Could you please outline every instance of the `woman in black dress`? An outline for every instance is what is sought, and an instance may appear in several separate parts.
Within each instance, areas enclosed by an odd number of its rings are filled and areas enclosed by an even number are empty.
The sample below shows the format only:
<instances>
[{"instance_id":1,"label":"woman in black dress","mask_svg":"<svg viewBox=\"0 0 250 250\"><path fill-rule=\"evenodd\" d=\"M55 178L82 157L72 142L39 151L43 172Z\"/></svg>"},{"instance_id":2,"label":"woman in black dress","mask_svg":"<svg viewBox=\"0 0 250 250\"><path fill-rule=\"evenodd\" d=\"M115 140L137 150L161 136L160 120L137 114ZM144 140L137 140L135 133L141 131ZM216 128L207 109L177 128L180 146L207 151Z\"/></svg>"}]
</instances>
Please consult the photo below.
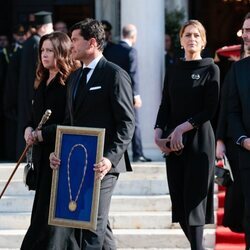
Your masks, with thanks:
<instances>
[{"instance_id":1,"label":"woman in black dress","mask_svg":"<svg viewBox=\"0 0 250 250\"><path fill-rule=\"evenodd\" d=\"M70 39L66 34L59 32L55 32L44 36L40 39L39 50L39 61L36 74L34 99L32 109L32 118L25 130L24 137L27 144L33 145L33 163L37 175L36 182L36 188L35 197L32 210L31 223L22 243L21 249L26 250L67 249L67 245L64 244L63 240L57 240L57 243L53 246L48 243L51 238L55 237L55 231L56 227L48 226L48 218L51 186L52 170L49 165L49 153L54 150L54 141L48 141L38 142L37 137L38 132L34 130L37 126L46 110L50 109L52 113L45 126L52 124L59 124L63 122L66 102L66 80L70 73L77 68L76 63L72 60L70 55L71 51L71 43ZM66 234L66 230L61 229L61 235Z\"/></svg>"},{"instance_id":2,"label":"woman in black dress","mask_svg":"<svg viewBox=\"0 0 250 250\"><path fill-rule=\"evenodd\" d=\"M191 250L203 250L202 242L204 224L214 223L213 210L213 183L215 155L215 141L213 132L210 121L215 113L218 101L219 91L219 70L211 58L202 59L201 52L204 48L206 44L206 38L205 29L199 21L195 20L191 20L184 24L180 31L180 41L185 53L185 58L169 68L166 74L161 104L159 109L155 127L155 142L162 152L166 154L167 175L172 205L172 221L179 223L191 245Z\"/></svg>"}]
</instances>

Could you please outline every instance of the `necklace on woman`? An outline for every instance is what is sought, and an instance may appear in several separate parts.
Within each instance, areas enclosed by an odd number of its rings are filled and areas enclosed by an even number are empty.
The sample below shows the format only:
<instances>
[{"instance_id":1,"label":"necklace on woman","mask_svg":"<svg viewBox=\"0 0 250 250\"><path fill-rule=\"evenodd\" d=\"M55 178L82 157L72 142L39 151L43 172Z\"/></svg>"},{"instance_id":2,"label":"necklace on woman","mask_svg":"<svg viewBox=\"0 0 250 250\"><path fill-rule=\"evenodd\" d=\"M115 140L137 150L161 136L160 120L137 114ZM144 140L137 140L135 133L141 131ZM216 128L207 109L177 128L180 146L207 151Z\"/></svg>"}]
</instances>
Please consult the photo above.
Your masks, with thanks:
<instances>
[{"instance_id":1,"label":"necklace on woman","mask_svg":"<svg viewBox=\"0 0 250 250\"><path fill-rule=\"evenodd\" d=\"M83 185L86 173L87 168L88 158L87 150L83 144L76 144L71 148L67 161L67 176L69 193L69 197L70 199L68 207L71 212L74 212L77 208L77 202ZM78 148L76 147L80 147L84 150L85 156L85 162L83 168L83 173L80 185L78 189L77 194L75 199L72 198L71 182L70 173L70 164L71 156L75 148Z\"/></svg>"}]
</instances>

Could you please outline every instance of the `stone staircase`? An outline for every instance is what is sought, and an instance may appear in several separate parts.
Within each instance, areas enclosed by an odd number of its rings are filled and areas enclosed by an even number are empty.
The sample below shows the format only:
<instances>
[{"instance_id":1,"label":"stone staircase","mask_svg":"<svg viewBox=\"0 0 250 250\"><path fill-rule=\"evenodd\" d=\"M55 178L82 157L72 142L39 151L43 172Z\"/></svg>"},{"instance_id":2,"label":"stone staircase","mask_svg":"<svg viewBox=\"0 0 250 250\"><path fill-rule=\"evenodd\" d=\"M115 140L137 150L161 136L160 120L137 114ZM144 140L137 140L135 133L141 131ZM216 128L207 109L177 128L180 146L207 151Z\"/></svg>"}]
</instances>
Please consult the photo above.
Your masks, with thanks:
<instances>
[{"instance_id":1,"label":"stone staircase","mask_svg":"<svg viewBox=\"0 0 250 250\"><path fill-rule=\"evenodd\" d=\"M133 164L134 172L121 174L113 196L110 213L110 222L117 240L117 245L120 250L137 249L150 249L179 250L188 249L189 245L178 225L171 223L171 203L167 185L165 167L164 162L155 162L151 163L139 163ZM22 182L23 165L21 165L10 184L0 202L0 250L15 249L19 249L21 243L30 221L30 214L33 201L34 191L28 191ZM215 240L215 225L210 225L205 229L204 236L204 244L207 249L213 249ZM1 191L15 164L0 164L0 191Z\"/></svg>"}]
</instances>

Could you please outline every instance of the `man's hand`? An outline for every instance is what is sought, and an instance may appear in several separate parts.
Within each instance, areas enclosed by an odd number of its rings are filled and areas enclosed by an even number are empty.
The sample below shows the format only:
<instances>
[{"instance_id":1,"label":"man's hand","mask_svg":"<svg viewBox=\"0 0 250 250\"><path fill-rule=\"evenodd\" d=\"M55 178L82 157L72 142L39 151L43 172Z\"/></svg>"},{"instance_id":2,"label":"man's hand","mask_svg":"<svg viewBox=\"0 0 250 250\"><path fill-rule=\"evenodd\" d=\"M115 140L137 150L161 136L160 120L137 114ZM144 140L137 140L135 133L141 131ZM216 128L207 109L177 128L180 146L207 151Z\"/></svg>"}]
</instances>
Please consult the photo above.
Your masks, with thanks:
<instances>
[{"instance_id":1,"label":"man's hand","mask_svg":"<svg viewBox=\"0 0 250 250\"><path fill-rule=\"evenodd\" d=\"M97 179L98 179L102 180L107 173L109 172L112 167L112 164L108 158L103 157L101 161L95 164L94 165L94 171L95 171L97 175Z\"/></svg>"},{"instance_id":2,"label":"man's hand","mask_svg":"<svg viewBox=\"0 0 250 250\"><path fill-rule=\"evenodd\" d=\"M225 153L226 153L226 149L225 145L222 140L217 140L216 145L216 156L218 159L222 159Z\"/></svg>"},{"instance_id":3,"label":"man's hand","mask_svg":"<svg viewBox=\"0 0 250 250\"><path fill-rule=\"evenodd\" d=\"M54 171L54 169L58 169L58 168L60 165L61 161L55 154L55 152L53 152L51 153L50 154L49 158L50 162L50 166Z\"/></svg>"},{"instance_id":4,"label":"man's hand","mask_svg":"<svg viewBox=\"0 0 250 250\"><path fill-rule=\"evenodd\" d=\"M250 138L246 138L246 140L245 138L242 145L244 149L245 147L245 149L250 151Z\"/></svg>"}]
</instances>

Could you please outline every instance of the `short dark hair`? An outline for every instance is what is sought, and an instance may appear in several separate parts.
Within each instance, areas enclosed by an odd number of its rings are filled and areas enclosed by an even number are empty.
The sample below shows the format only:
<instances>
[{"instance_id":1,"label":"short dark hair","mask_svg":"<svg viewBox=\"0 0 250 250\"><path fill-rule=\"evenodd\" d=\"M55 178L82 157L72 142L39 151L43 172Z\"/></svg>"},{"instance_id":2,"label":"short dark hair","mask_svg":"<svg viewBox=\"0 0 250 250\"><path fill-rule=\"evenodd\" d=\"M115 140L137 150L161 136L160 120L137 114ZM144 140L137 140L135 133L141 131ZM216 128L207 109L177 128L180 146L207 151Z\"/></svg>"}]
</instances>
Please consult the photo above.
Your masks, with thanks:
<instances>
[{"instance_id":1,"label":"short dark hair","mask_svg":"<svg viewBox=\"0 0 250 250\"><path fill-rule=\"evenodd\" d=\"M105 31L111 32L112 28L112 27L111 23L106 20L102 20L101 22L103 26Z\"/></svg>"},{"instance_id":2,"label":"short dark hair","mask_svg":"<svg viewBox=\"0 0 250 250\"><path fill-rule=\"evenodd\" d=\"M104 29L102 23L94 19L88 18L85 19L75 24L70 28L70 36L74 30L80 29L80 33L82 37L86 40L93 38L97 41L98 47L99 50L103 51L105 38L105 34Z\"/></svg>"}]
</instances>

